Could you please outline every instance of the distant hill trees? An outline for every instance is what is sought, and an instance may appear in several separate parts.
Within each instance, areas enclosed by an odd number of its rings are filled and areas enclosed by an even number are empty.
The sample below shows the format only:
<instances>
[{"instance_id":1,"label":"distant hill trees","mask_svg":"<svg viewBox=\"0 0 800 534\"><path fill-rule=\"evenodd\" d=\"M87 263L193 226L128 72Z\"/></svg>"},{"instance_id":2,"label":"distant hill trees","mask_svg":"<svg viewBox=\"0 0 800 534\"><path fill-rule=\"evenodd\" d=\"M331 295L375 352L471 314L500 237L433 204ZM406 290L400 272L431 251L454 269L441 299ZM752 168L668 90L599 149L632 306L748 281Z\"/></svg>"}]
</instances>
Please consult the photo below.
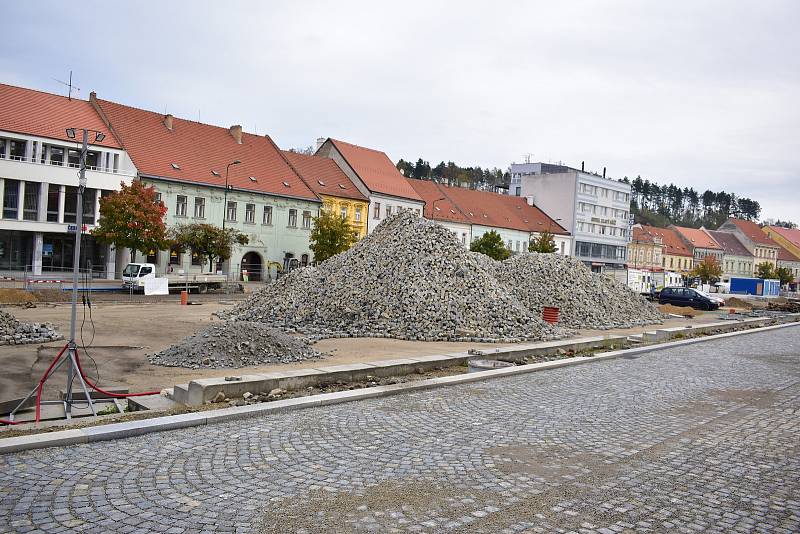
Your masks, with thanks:
<instances>
[{"instance_id":1,"label":"distant hill trees","mask_svg":"<svg viewBox=\"0 0 800 534\"><path fill-rule=\"evenodd\" d=\"M755 221L759 219L761 208L757 201L724 191L716 192L709 190L699 193L693 188L681 188L672 184L660 185L638 176L632 180L626 177L621 180L632 185L631 212L638 223L664 227L670 224L698 228L702 226L709 228L716 228L731 217Z\"/></svg>"},{"instance_id":2,"label":"distant hill trees","mask_svg":"<svg viewBox=\"0 0 800 534\"><path fill-rule=\"evenodd\" d=\"M400 159L395 167L407 177L434 181L451 185L476 189L486 189L509 184L510 178L509 174L498 168L484 169L479 166L475 167L461 167L450 161L445 164L444 160L432 168L429 162L419 158L416 163Z\"/></svg>"}]
</instances>

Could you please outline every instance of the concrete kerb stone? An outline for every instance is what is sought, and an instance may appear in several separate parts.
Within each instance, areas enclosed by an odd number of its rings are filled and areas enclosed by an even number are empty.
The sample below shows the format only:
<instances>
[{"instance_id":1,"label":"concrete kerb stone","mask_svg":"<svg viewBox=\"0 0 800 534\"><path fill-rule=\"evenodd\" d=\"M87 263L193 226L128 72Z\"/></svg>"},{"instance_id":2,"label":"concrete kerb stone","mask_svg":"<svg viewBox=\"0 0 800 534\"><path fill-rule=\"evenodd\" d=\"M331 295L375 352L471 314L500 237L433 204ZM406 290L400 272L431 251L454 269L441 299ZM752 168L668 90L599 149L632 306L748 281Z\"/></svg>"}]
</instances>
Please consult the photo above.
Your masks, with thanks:
<instances>
[{"instance_id":1,"label":"concrete kerb stone","mask_svg":"<svg viewBox=\"0 0 800 534\"><path fill-rule=\"evenodd\" d=\"M74 429L42 434L0 439L0 454L56 446L73 445L120 438L179 428L183 428L275 413L357 400L388 396L404 392L425 390L448 385L468 383L495 378L617 358L622 356L654 352L684 345L741 335L758 333L780 328L799 326L800 314L792 314L791 322L670 342L662 344L599 353L589 357L576 357L487 371L429 379L417 382L376 387L367 389L345 391L209 411L205 412L164 417L79 429Z\"/></svg>"},{"instance_id":2,"label":"concrete kerb stone","mask_svg":"<svg viewBox=\"0 0 800 534\"><path fill-rule=\"evenodd\" d=\"M266 375L254 374L252 375L236 375L240 380L227 380L223 377L193 380L189 382L187 399L183 402L176 394L174 400L190 405L200 405L214 398L220 391L227 397L240 397L246 392L259 392L277 387L278 379L270 378Z\"/></svg>"}]
</instances>

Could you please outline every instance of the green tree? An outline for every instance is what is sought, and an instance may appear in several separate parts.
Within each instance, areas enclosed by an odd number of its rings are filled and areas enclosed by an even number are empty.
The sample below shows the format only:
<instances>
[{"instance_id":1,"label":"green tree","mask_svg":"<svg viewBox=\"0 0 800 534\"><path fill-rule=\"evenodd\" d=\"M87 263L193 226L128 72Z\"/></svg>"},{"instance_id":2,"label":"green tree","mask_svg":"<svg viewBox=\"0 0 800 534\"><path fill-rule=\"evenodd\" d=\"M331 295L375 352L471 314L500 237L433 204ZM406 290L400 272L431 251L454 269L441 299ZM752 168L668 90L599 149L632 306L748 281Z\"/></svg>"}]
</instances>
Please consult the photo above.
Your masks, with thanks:
<instances>
[{"instance_id":1,"label":"green tree","mask_svg":"<svg viewBox=\"0 0 800 534\"><path fill-rule=\"evenodd\" d=\"M694 277L699 277L704 284L719 280L722 275L722 269L720 264L714 256L705 256L702 261L692 270L691 275Z\"/></svg>"},{"instance_id":2,"label":"green tree","mask_svg":"<svg viewBox=\"0 0 800 534\"><path fill-rule=\"evenodd\" d=\"M493 230L484 234L479 238L473 241L469 249L474 252L479 252L488 256L496 260L504 260L511 256L511 252L504 244L501 237L497 232Z\"/></svg>"},{"instance_id":3,"label":"green tree","mask_svg":"<svg viewBox=\"0 0 800 534\"><path fill-rule=\"evenodd\" d=\"M213 271L214 259L219 258L220 262L230 258L234 244L245 245L249 242L249 238L241 232L232 228L223 229L214 225L203 223L192 223L194 224L179 225L171 229L170 238L173 244L183 250L190 250L196 254L208 260L209 266L209 271Z\"/></svg>"},{"instance_id":4,"label":"green tree","mask_svg":"<svg viewBox=\"0 0 800 534\"><path fill-rule=\"evenodd\" d=\"M546 230L540 233L538 237L534 238L529 244L528 248L529 252L549 253L555 253L557 249L553 238L553 234Z\"/></svg>"},{"instance_id":5,"label":"green tree","mask_svg":"<svg viewBox=\"0 0 800 534\"><path fill-rule=\"evenodd\" d=\"M357 233L345 219L327 210L323 210L314 220L313 226L310 237L310 248L313 253L315 262L322 262L333 256L349 249L358 239Z\"/></svg>"},{"instance_id":6,"label":"green tree","mask_svg":"<svg viewBox=\"0 0 800 534\"><path fill-rule=\"evenodd\" d=\"M157 200L154 187L145 185L139 180L135 180L129 185L121 181L121 188L100 199L100 216L98 226L91 231L91 235L99 242L105 244L114 244L118 247L130 248L131 253L131 262L135 261L137 250L141 251L158 250L166 248L168 240L164 217L167 210L163 202Z\"/></svg>"},{"instance_id":7,"label":"green tree","mask_svg":"<svg viewBox=\"0 0 800 534\"><path fill-rule=\"evenodd\" d=\"M769 262L764 262L757 265L756 270L756 277L764 279L777 279L778 275L775 266Z\"/></svg>"},{"instance_id":8,"label":"green tree","mask_svg":"<svg viewBox=\"0 0 800 534\"><path fill-rule=\"evenodd\" d=\"M791 269L787 267L779 267L776 271L776 276L780 281L780 286L785 286L794 280L794 277Z\"/></svg>"}]
</instances>

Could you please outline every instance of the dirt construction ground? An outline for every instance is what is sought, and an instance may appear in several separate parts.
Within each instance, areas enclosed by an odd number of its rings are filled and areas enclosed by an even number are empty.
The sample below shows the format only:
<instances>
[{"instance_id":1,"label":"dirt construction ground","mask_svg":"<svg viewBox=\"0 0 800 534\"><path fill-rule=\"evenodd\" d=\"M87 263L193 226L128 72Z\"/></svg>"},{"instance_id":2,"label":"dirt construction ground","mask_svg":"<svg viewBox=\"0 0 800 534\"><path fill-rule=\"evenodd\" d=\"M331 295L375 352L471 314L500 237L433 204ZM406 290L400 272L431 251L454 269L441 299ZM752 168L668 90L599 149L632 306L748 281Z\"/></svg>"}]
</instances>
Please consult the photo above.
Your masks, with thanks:
<instances>
[{"instance_id":1,"label":"dirt construction ground","mask_svg":"<svg viewBox=\"0 0 800 534\"><path fill-rule=\"evenodd\" d=\"M233 302L208 299L196 306L181 306L175 302L127 304L97 303L93 304L94 338L88 315L83 326L83 342L89 347L87 352L95 361L100 374L99 385L128 387L130 391L158 390L198 378L313 367L461 351L495 345L474 343L424 342L366 338L343 338L323 340L316 344L316 349L332 354L323 360L314 360L291 364L277 364L239 369L190 369L154 366L149 364L146 355L160 350L203 328L207 323L216 320L211 313L232 306ZM38 345L0 346L0 359L3 371L0 375L0 401L21 397L32 389L64 343L64 341ZM68 304L38 304L36 308L4 307L22 321L54 323L67 338L69 332L70 308ZM715 313L705 313L693 319L670 319L663 326L674 326L712 322L719 316ZM55 398L65 384L65 369L49 381L45 393L45 398ZM581 331L580 336L641 332L653 327L618 331ZM82 356L82 367L91 378L96 376L95 366L89 358ZM83 310L79 305L78 327L83 320Z\"/></svg>"}]
</instances>

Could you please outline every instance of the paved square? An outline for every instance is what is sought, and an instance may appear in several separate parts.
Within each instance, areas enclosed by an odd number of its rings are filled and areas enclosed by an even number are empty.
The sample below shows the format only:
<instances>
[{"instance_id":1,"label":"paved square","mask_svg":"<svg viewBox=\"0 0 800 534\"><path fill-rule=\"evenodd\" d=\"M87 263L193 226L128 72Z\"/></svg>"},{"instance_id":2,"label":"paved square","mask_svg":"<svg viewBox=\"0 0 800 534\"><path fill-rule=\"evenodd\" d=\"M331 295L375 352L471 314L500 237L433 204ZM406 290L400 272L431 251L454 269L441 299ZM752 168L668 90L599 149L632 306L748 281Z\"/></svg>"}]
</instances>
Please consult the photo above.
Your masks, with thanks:
<instances>
[{"instance_id":1,"label":"paved square","mask_svg":"<svg viewBox=\"0 0 800 534\"><path fill-rule=\"evenodd\" d=\"M800 326L655 352L636 357L285 414L94 444L0 456L0 532L589 532L799 532L800 524Z\"/></svg>"}]
</instances>

